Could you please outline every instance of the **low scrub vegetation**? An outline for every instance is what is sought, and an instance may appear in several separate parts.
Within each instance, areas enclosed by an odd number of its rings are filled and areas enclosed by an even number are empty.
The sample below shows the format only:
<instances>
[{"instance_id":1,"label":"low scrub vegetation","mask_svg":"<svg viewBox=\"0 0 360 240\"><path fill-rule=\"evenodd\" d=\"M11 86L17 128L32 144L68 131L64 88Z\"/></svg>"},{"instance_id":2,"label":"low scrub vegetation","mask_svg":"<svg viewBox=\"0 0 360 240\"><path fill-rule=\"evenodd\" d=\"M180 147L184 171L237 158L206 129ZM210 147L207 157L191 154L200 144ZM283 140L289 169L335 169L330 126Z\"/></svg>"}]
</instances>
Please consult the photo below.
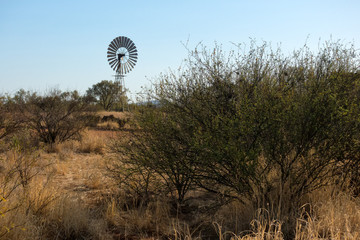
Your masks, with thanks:
<instances>
[{"instance_id":1,"label":"low scrub vegetation","mask_svg":"<svg viewBox=\"0 0 360 240\"><path fill-rule=\"evenodd\" d=\"M75 92L50 91L45 96L21 90L13 96L2 96L0 103L0 239L239 239L273 239L360 239L359 169L360 131L360 79L358 54L354 47L336 42L328 42L315 54L305 47L287 57L278 49L273 50L266 43L260 46L253 43L246 49L239 46L238 52L232 52L226 55L218 45L211 51L201 46L192 52L180 71L161 75L147 92L145 104L136 105L136 112L95 112L94 98L106 109L112 109L116 105L111 98L103 101L93 90L98 87L94 85L84 97Z\"/></svg>"}]
</instances>

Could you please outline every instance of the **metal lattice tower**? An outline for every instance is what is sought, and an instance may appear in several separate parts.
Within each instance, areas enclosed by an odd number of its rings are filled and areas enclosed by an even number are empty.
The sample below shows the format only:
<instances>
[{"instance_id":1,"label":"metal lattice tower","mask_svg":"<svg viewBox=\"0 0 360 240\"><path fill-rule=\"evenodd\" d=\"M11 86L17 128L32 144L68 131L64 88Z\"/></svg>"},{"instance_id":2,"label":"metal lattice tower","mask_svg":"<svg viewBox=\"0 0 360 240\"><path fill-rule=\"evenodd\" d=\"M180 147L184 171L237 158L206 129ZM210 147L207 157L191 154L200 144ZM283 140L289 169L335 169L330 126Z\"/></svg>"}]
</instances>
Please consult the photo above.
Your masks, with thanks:
<instances>
[{"instance_id":1,"label":"metal lattice tower","mask_svg":"<svg viewBox=\"0 0 360 240\"><path fill-rule=\"evenodd\" d=\"M108 61L112 69L116 72L115 77L115 82L119 82L121 88L122 94L126 95L125 80L125 75L133 69L136 64L137 60L137 56L138 56L136 47L132 40L123 36L121 36L116 38L110 43L108 48L107 55ZM124 104L122 100L122 108L124 111Z\"/></svg>"}]
</instances>

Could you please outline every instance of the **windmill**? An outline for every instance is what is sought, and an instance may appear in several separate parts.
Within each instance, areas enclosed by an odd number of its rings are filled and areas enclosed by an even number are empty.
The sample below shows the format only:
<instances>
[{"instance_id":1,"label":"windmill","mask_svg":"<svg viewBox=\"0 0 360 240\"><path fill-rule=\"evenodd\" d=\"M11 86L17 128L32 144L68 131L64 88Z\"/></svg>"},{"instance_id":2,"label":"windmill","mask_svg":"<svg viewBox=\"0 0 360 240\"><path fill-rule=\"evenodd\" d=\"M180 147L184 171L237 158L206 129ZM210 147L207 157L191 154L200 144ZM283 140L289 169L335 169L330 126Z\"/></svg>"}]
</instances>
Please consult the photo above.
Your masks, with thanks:
<instances>
[{"instance_id":1,"label":"windmill","mask_svg":"<svg viewBox=\"0 0 360 240\"><path fill-rule=\"evenodd\" d=\"M125 83L124 79L126 74L132 70L136 64L137 60L137 50L135 45L132 40L128 38L123 36L119 36L112 40L112 41L109 45L107 53L108 62L111 67L115 72L115 81L120 83L121 90L125 95ZM124 102L122 107L124 110Z\"/></svg>"}]
</instances>

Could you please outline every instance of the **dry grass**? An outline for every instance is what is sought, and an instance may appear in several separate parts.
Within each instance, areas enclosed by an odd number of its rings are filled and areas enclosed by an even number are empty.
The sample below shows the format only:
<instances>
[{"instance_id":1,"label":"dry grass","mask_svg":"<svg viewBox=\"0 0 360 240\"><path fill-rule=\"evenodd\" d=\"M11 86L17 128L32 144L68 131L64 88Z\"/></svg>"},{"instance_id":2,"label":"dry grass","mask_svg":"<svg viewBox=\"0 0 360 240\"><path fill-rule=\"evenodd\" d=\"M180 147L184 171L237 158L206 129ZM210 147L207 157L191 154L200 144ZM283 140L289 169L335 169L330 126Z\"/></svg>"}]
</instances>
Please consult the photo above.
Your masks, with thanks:
<instances>
[{"instance_id":1,"label":"dry grass","mask_svg":"<svg viewBox=\"0 0 360 240\"><path fill-rule=\"evenodd\" d=\"M297 232L297 239L309 239L310 236L313 239L360 239L360 203L359 199L353 198L347 193L342 192L333 197L329 197L314 203L314 207L313 212L304 214L298 221Z\"/></svg>"},{"instance_id":2,"label":"dry grass","mask_svg":"<svg viewBox=\"0 0 360 240\"><path fill-rule=\"evenodd\" d=\"M325 195L324 197L324 192L318 192L312 194L314 198L319 199L322 195L322 200L319 202L315 202L306 206L307 210L311 205L313 207L310 213L305 211L298 217L293 239L298 240L322 240L326 239L339 240L353 240L360 239L360 203L359 199L354 199L348 194L342 192L335 196ZM281 240L286 239L282 231L282 222L269 218L268 210L258 209L255 219L251 221L251 231L243 231L239 234L229 231L224 231L220 224L215 224L215 226L218 231L219 239L226 239L229 237L236 240Z\"/></svg>"},{"instance_id":3,"label":"dry grass","mask_svg":"<svg viewBox=\"0 0 360 240\"><path fill-rule=\"evenodd\" d=\"M89 131L83 136L82 140L79 145L78 150L79 152L84 153L90 153L103 154L105 153L106 141L103 136L100 135L100 136L93 131Z\"/></svg>"},{"instance_id":4,"label":"dry grass","mask_svg":"<svg viewBox=\"0 0 360 240\"><path fill-rule=\"evenodd\" d=\"M111 199L107 205L105 217L107 221L117 233L117 237L127 238L137 236L145 238L151 236L158 238L171 235L172 233L171 222L175 220L170 215L170 206L164 201L158 200L149 205L135 208L128 206L124 199Z\"/></svg>"},{"instance_id":5,"label":"dry grass","mask_svg":"<svg viewBox=\"0 0 360 240\"><path fill-rule=\"evenodd\" d=\"M98 123L97 125L97 129L103 130L107 130L114 131L119 129L119 124L116 122L111 121L107 121L107 122Z\"/></svg>"},{"instance_id":6,"label":"dry grass","mask_svg":"<svg viewBox=\"0 0 360 240\"><path fill-rule=\"evenodd\" d=\"M164 239L189 239L210 238L244 240L275 240L286 239L283 222L271 218L268 210L254 208L250 203L245 205L234 201L223 206L213 215L208 214L182 215L175 212L167 195L159 196L146 203L139 202L131 193L118 188L113 179L107 177L105 167L109 154L106 144L116 137L127 137L126 131L106 131L90 130L85 132L81 141L71 141L54 145L52 151L33 151L28 153L12 150L0 155L0 181L1 185L0 210L0 239ZM360 239L360 199L351 197L348 193L341 192L332 196L333 189L325 189L311 193L304 204L304 210L298 217L296 226L293 230L293 239L299 240L322 239L336 239L351 240ZM19 171L13 171L15 166L20 163L30 173L38 173L24 185L19 184ZM11 189L17 184L18 186L9 194Z\"/></svg>"},{"instance_id":7,"label":"dry grass","mask_svg":"<svg viewBox=\"0 0 360 240\"><path fill-rule=\"evenodd\" d=\"M107 131L88 130L83 132L82 136L81 141L73 141L75 140L55 144L45 150L49 153L54 153L58 154L61 160L65 160L69 158L72 158L74 153L85 153L104 154L106 151L106 146L109 140L117 136L113 132L105 133Z\"/></svg>"}]
</instances>

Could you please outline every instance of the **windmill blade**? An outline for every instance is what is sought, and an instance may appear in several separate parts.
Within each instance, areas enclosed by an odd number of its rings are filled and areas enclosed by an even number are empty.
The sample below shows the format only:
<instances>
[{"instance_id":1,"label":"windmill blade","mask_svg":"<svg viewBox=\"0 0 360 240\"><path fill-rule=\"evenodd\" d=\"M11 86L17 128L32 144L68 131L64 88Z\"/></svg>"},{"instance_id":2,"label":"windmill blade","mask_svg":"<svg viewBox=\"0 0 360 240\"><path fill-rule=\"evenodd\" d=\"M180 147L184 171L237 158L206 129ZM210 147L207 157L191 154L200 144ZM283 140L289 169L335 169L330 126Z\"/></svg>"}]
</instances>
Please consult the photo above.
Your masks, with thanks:
<instances>
[{"instance_id":1,"label":"windmill blade","mask_svg":"<svg viewBox=\"0 0 360 240\"><path fill-rule=\"evenodd\" d=\"M117 66L113 66L112 69L115 71L117 71Z\"/></svg>"},{"instance_id":2,"label":"windmill blade","mask_svg":"<svg viewBox=\"0 0 360 240\"><path fill-rule=\"evenodd\" d=\"M133 52L135 53L132 53L128 56L131 58L137 58L138 56L137 52Z\"/></svg>"},{"instance_id":3,"label":"windmill blade","mask_svg":"<svg viewBox=\"0 0 360 240\"><path fill-rule=\"evenodd\" d=\"M132 67L135 67L136 63L136 60L132 60L128 61L132 64Z\"/></svg>"},{"instance_id":4,"label":"windmill blade","mask_svg":"<svg viewBox=\"0 0 360 240\"><path fill-rule=\"evenodd\" d=\"M118 50L120 47L120 37L118 37L114 39L115 41L116 50Z\"/></svg>"},{"instance_id":5,"label":"windmill blade","mask_svg":"<svg viewBox=\"0 0 360 240\"><path fill-rule=\"evenodd\" d=\"M131 61L129 61L129 63L132 67L133 69L135 66L137 64Z\"/></svg>"},{"instance_id":6,"label":"windmill blade","mask_svg":"<svg viewBox=\"0 0 360 240\"><path fill-rule=\"evenodd\" d=\"M118 59L113 59L109 60L109 62L110 66L114 64L117 60Z\"/></svg>"},{"instance_id":7,"label":"windmill blade","mask_svg":"<svg viewBox=\"0 0 360 240\"><path fill-rule=\"evenodd\" d=\"M114 62L111 67L115 72L118 67L119 65L119 62Z\"/></svg>"},{"instance_id":8,"label":"windmill blade","mask_svg":"<svg viewBox=\"0 0 360 240\"><path fill-rule=\"evenodd\" d=\"M124 37L124 39L122 47L126 48L127 50L127 46L129 42L129 39L126 37Z\"/></svg>"},{"instance_id":9,"label":"windmill blade","mask_svg":"<svg viewBox=\"0 0 360 240\"><path fill-rule=\"evenodd\" d=\"M137 59L137 53L130 55L129 58L135 60Z\"/></svg>"},{"instance_id":10,"label":"windmill blade","mask_svg":"<svg viewBox=\"0 0 360 240\"><path fill-rule=\"evenodd\" d=\"M131 67L134 68L134 67L136 64L137 63L132 60L130 58L128 62Z\"/></svg>"},{"instance_id":11,"label":"windmill blade","mask_svg":"<svg viewBox=\"0 0 360 240\"><path fill-rule=\"evenodd\" d=\"M111 50L116 52L116 48L115 41L114 39L109 45L108 50Z\"/></svg>"},{"instance_id":12,"label":"windmill blade","mask_svg":"<svg viewBox=\"0 0 360 240\"><path fill-rule=\"evenodd\" d=\"M126 41L126 37L122 37L121 42L121 47L124 47Z\"/></svg>"},{"instance_id":13,"label":"windmill blade","mask_svg":"<svg viewBox=\"0 0 360 240\"><path fill-rule=\"evenodd\" d=\"M131 68L127 62L126 66L127 72L130 72L131 70Z\"/></svg>"},{"instance_id":14,"label":"windmill blade","mask_svg":"<svg viewBox=\"0 0 360 240\"><path fill-rule=\"evenodd\" d=\"M136 50L136 48L135 44L132 43L128 48L129 52L130 51Z\"/></svg>"},{"instance_id":15,"label":"windmill blade","mask_svg":"<svg viewBox=\"0 0 360 240\"><path fill-rule=\"evenodd\" d=\"M130 64L129 62L129 71L130 73L133 68Z\"/></svg>"},{"instance_id":16,"label":"windmill blade","mask_svg":"<svg viewBox=\"0 0 360 240\"><path fill-rule=\"evenodd\" d=\"M128 61L129 64L133 69L136 64L134 62L130 61Z\"/></svg>"},{"instance_id":17,"label":"windmill blade","mask_svg":"<svg viewBox=\"0 0 360 240\"><path fill-rule=\"evenodd\" d=\"M108 59L109 63L115 60L116 60L118 59L114 56L112 57L108 57Z\"/></svg>"},{"instance_id":18,"label":"windmill blade","mask_svg":"<svg viewBox=\"0 0 360 240\"><path fill-rule=\"evenodd\" d=\"M107 55L107 58L110 59L116 58L116 55L114 54L110 54L112 55Z\"/></svg>"},{"instance_id":19,"label":"windmill blade","mask_svg":"<svg viewBox=\"0 0 360 240\"><path fill-rule=\"evenodd\" d=\"M108 59L109 63L110 63L117 60L118 59L114 56L115 57L109 57Z\"/></svg>"},{"instance_id":20,"label":"windmill blade","mask_svg":"<svg viewBox=\"0 0 360 240\"><path fill-rule=\"evenodd\" d=\"M115 51L118 49L118 43L116 37L112 42L112 46Z\"/></svg>"},{"instance_id":21,"label":"windmill blade","mask_svg":"<svg viewBox=\"0 0 360 240\"><path fill-rule=\"evenodd\" d=\"M130 58L131 61L135 64L137 62L137 58Z\"/></svg>"},{"instance_id":22,"label":"windmill blade","mask_svg":"<svg viewBox=\"0 0 360 240\"><path fill-rule=\"evenodd\" d=\"M136 59L137 59L138 56L137 53L133 53L129 55L129 58Z\"/></svg>"},{"instance_id":23,"label":"windmill blade","mask_svg":"<svg viewBox=\"0 0 360 240\"><path fill-rule=\"evenodd\" d=\"M134 43L132 41L131 44L129 46L130 50L131 49L136 47Z\"/></svg>"},{"instance_id":24,"label":"windmill blade","mask_svg":"<svg viewBox=\"0 0 360 240\"><path fill-rule=\"evenodd\" d=\"M129 51L130 50L132 45L133 45L133 43L129 38L126 46L126 49Z\"/></svg>"},{"instance_id":25,"label":"windmill blade","mask_svg":"<svg viewBox=\"0 0 360 240\"><path fill-rule=\"evenodd\" d=\"M129 62L129 73L133 68L130 64Z\"/></svg>"},{"instance_id":26,"label":"windmill blade","mask_svg":"<svg viewBox=\"0 0 360 240\"><path fill-rule=\"evenodd\" d=\"M116 52L117 51L110 49L112 50L108 50L107 53L108 54L114 54L115 56Z\"/></svg>"},{"instance_id":27,"label":"windmill blade","mask_svg":"<svg viewBox=\"0 0 360 240\"><path fill-rule=\"evenodd\" d=\"M131 55L137 55L138 54L136 49L135 49L131 51L130 54Z\"/></svg>"},{"instance_id":28,"label":"windmill blade","mask_svg":"<svg viewBox=\"0 0 360 240\"><path fill-rule=\"evenodd\" d=\"M107 57L110 58L116 58L116 54L115 53L111 53L109 54L108 52Z\"/></svg>"},{"instance_id":29,"label":"windmill blade","mask_svg":"<svg viewBox=\"0 0 360 240\"><path fill-rule=\"evenodd\" d=\"M122 43L122 41L121 37L118 37L117 40L117 50L121 47Z\"/></svg>"},{"instance_id":30,"label":"windmill blade","mask_svg":"<svg viewBox=\"0 0 360 240\"><path fill-rule=\"evenodd\" d=\"M115 59L109 60L109 64L112 65L116 63L117 61L116 57Z\"/></svg>"},{"instance_id":31,"label":"windmill blade","mask_svg":"<svg viewBox=\"0 0 360 240\"><path fill-rule=\"evenodd\" d=\"M127 48L132 48L134 45L133 40L132 42L129 38L129 44L128 42Z\"/></svg>"},{"instance_id":32,"label":"windmill blade","mask_svg":"<svg viewBox=\"0 0 360 240\"><path fill-rule=\"evenodd\" d=\"M108 51L112 51L116 52L116 46L114 41L112 42L111 43L108 48Z\"/></svg>"},{"instance_id":33,"label":"windmill blade","mask_svg":"<svg viewBox=\"0 0 360 240\"><path fill-rule=\"evenodd\" d=\"M107 57L110 58L116 58L116 54L108 54Z\"/></svg>"},{"instance_id":34,"label":"windmill blade","mask_svg":"<svg viewBox=\"0 0 360 240\"><path fill-rule=\"evenodd\" d=\"M134 56L130 56L129 59L133 60L135 63L137 60L137 56L136 55Z\"/></svg>"},{"instance_id":35,"label":"windmill blade","mask_svg":"<svg viewBox=\"0 0 360 240\"><path fill-rule=\"evenodd\" d=\"M137 49L136 48L130 51L129 52L130 56L132 54L137 54Z\"/></svg>"},{"instance_id":36,"label":"windmill blade","mask_svg":"<svg viewBox=\"0 0 360 240\"><path fill-rule=\"evenodd\" d=\"M109 64L110 66L116 62L116 59L112 58L114 59L108 59Z\"/></svg>"},{"instance_id":37,"label":"windmill blade","mask_svg":"<svg viewBox=\"0 0 360 240\"><path fill-rule=\"evenodd\" d=\"M130 38L129 40L129 44L128 42L127 48L130 49L134 44L132 40Z\"/></svg>"},{"instance_id":38,"label":"windmill blade","mask_svg":"<svg viewBox=\"0 0 360 240\"><path fill-rule=\"evenodd\" d=\"M115 68L117 64L118 64L120 63L116 60L114 61L109 65L113 68Z\"/></svg>"},{"instance_id":39,"label":"windmill blade","mask_svg":"<svg viewBox=\"0 0 360 240\"><path fill-rule=\"evenodd\" d=\"M119 37L118 38L119 45L118 46L119 48L122 47L123 43L123 36Z\"/></svg>"},{"instance_id":40,"label":"windmill blade","mask_svg":"<svg viewBox=\"0 0 360 240\"><path fill-rule=\"evenodd\" d=\"M108 61L115 59L116 59L116 55L107 55Z\"/></svg>"},{"instance_id":41,"label":"windmill blade","mask_svg":"<svg viewBox=\"0 0 360 240\"><path fill-rule=\"evenodd\" d=\"M137 50L136 49L136 47L134 43L133 42L131 46L129 46L129 51Z\"/></svg>"},{"instance_id":42,"label":"windmill blade","mask_svg":"<svg viewBox=\"0 0 360 240\"><path fill-rule=\"evenodd\" d=\"M117 62L114 67L116 67L113 69L117 72L121 71L120 70L121 64L120 62Z\"/></svg>"}]
</instances>

